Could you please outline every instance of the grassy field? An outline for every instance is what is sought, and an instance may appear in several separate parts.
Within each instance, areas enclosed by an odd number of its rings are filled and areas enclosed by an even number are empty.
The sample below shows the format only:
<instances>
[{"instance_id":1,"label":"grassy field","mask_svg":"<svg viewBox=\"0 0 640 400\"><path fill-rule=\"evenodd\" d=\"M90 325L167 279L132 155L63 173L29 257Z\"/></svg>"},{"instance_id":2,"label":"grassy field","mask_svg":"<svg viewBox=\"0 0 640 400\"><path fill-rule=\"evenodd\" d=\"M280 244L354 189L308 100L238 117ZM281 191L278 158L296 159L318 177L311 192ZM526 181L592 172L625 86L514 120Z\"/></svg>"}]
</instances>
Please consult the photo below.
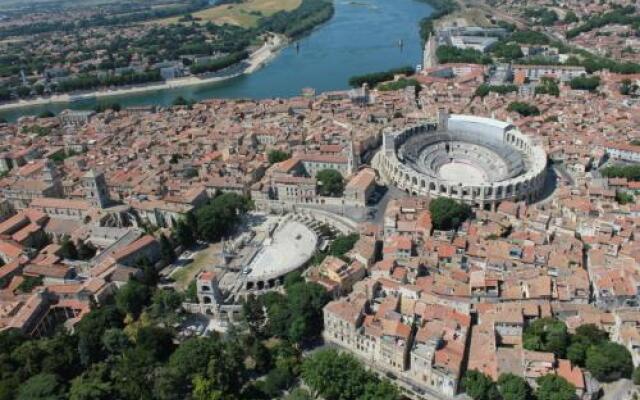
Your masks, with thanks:
<instances>
[{"instance_id":1,"label":"grassy field","mask_svg":"<svg viewBox=\"0 0 640 400\"><path fill-rule=\"evenodd\" d=\"M196 253L192 262L174 273L172 276L176 283L176 287L181 290L185 290L190 283L200 271L210 269L219 262L218 258L221 251L221 247L220 243L216 243L203 250Z\"/></svg>"},{"instance_id":2,"label":"grassy field","mask_svg":"<svg viewBox=\"0 0 640 400\"><path fill-rule=\"evenodd\" d=\"M461 10L453 13L437 21L435 25L439 28L453 25L460 26L481 26L488 27L492 25L482 10L471 8L464 8Z\"/></svg>"},{"instance_id":3,"label":"grassy field","mask_svg":"<svg viewBox=\"0 0 640 400\"><path fill-rule=\"evenodd\" d=\"M280 11L289 11L298 8L303 0L248 0L239 4L229 4L212 7L192 14L194 18L198 19L200 23L205 23L210 21L218 25L228 24L235 25L247 28L255 26L261 17L268 16ZM150 23L170 24L179 22L180 17L174 17L153 21Z\"/></svg>"}]
</instances>

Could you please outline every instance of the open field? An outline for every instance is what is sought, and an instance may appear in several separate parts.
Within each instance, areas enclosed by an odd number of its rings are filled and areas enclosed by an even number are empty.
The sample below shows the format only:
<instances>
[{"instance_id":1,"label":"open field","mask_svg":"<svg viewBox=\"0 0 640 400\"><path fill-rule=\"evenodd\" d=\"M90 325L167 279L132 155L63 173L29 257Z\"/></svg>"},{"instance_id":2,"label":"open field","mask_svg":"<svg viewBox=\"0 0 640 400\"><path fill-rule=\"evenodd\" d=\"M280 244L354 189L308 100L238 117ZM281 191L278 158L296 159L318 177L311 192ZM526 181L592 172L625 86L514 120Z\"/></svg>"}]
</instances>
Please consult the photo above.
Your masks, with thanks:
<instances>
[{"instance_id":1,"label":"open field","mask_svg":"<svg viewBox=\"0 0 640 400\"><path fill-rule=\"evenodd\" d=\"M238 4L227 4L213 7L191 14L196 19L201 23L211 22L218 25L228 24L235 25L247 28L255 26L261 17L272 15L280 11L290 11L299 7L303 0L249 0ZM181 17L173 17L152 21L150 23L168 24L177 23Z\"/></svg>"},{"instance_id":2,"label":"open field","mask_svg":"<svg viewBox=\"0 0 640 400\"><path fill-rule=\"evenodd\" d=\"M182 290L185 290L189 284L201 270L211 270L218 262L219 255L221 251L221 243L210 244L207 248L197 252L194 257L192 262L174 273L172 276L176 283L176 287Z\"/></svg>"},{"instance_id":3,"label":"open field","mask_svg":"<svg viewBox=\"0 0 640 400\"><path fill-rule=\"evenodd\" d=\"M481 26L488 27L492 25L483 10L477 8L463 7L462 9L442 18L436 22L436 26L440 28L448 26Z\"/></svg>"}]
</instances>

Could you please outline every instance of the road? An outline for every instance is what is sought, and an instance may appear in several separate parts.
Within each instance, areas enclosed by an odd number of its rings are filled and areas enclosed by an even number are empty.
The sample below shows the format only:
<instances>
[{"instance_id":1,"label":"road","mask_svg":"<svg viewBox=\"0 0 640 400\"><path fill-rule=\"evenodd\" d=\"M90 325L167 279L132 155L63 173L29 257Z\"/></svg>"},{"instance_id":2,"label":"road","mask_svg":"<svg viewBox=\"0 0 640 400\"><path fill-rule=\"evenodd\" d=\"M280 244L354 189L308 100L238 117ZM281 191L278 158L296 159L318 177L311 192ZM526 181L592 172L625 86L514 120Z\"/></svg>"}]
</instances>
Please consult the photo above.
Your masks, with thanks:
<instances>
[{"instance_id":1,"label":"road","mask_svg":"<svg viewBox=\"0 0 640 400\"><path fill-rule=\"evenodd\" d=\"M635 386L631 380L627 379L623 379L603 386L604 394L601 400L631 400L636 390Z\"/></svg>"}]
</instances>

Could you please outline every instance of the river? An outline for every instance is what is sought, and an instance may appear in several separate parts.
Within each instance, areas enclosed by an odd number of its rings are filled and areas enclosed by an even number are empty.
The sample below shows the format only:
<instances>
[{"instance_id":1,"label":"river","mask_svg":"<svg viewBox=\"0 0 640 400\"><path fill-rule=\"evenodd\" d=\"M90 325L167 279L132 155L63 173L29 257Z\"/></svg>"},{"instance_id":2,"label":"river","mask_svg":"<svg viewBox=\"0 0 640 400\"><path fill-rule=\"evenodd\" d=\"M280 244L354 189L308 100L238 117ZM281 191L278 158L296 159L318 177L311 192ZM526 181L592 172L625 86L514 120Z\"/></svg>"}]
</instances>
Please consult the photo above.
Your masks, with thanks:
<instances>
[{"instance_id":1,"label":"river","mask_svg":"<svg viewBox=\"0 0 640 400\"><path fill-rule=\"evenodd\" d=\"M120 103L123 107L143 105L170 105L177 96L198 100L213 98L258 98L285 97L298 95L304 87L312 87L318 92L348 88L347 79L354 75L421 63L422 53L418 24L421 19L431 13L432 9L428 4L415 0L357 0L353 1L335 0L335 16L305 37L283 49L275 59L263 68L251 74L220 82L203 85L159 90L151 92L101 98L100 103ZM48 110L56 113L66 108L81 109L93 109L98 102L93 99L75 102L32 106L16 109L1 111L0 116L12 121L23 115L36 114Z\"/></svg>"}]
</instances>

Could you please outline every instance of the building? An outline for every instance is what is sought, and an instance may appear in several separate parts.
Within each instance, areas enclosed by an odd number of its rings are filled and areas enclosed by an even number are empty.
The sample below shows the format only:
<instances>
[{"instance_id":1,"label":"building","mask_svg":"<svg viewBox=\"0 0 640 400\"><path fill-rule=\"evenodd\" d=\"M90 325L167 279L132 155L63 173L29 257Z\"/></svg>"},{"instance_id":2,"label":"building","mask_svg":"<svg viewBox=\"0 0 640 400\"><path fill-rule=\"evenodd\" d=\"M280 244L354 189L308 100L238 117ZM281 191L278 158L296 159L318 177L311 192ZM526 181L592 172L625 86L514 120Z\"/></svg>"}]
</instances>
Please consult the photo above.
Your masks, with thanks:
<instances>
[{"instance_id":1,"label":"building","mask_svg":"<svg viewBox=\"0 0 640 400\"><path fill-rule=\"evenodd\" d=\"M362 207L366 206L376 187L376 175L374 170L370 168L364 168L357 173L346 185L343 194L345 201Z\"/></svg>"},{"instance_id":2,"label":"building","mask_svg":"<svg viewBox=\"0 0 640 400\"><path fill-rule=\"evenodd\" d=\"M103 173L94 171L93 169L87 172L82 178L82 186L84 197L88 200L92 207L101 208L105 208L109 203L109 194L107 184Z\"/></svg>"},{"instance_id":3,"label":"building","mask_svg":"<svg viewBox=\"0 0 640 400\"><path fill-rule=\"evenodd\" d=\"M615 160L627 161L628 162L640 163L640 146L628 144L618 143L611 143L606 145L606 152L609 157Z\"/></svg>"},{"instance_id":4,"label":"building","mask_svg":"<svg viewBox=\"0 0 640 400\"><path fill-rule=\"evenodd\" d=\"M220 291L217 275L211 271L202 271L197 277L196 282L198 302L204 304L221 304L223 299L222 294Z\"/></svg>"},{"instance_id":5,"label":"building","mask_svg":"<svg viewBox=\"0 0 640 400\"><path fill-rule=\"evenodd\" d=\"M433 197L449 197L477 207L489 210L497 207L504 200L532 202L541 195L546 175L547 158L544 149L509 123L487 118L463 115L450 115L442 110L438 115L438 122L412 126L400 131L384 134L379 173L383 174L398 187L414 195L429 195Z\"/></svg>"}]
</instances>

